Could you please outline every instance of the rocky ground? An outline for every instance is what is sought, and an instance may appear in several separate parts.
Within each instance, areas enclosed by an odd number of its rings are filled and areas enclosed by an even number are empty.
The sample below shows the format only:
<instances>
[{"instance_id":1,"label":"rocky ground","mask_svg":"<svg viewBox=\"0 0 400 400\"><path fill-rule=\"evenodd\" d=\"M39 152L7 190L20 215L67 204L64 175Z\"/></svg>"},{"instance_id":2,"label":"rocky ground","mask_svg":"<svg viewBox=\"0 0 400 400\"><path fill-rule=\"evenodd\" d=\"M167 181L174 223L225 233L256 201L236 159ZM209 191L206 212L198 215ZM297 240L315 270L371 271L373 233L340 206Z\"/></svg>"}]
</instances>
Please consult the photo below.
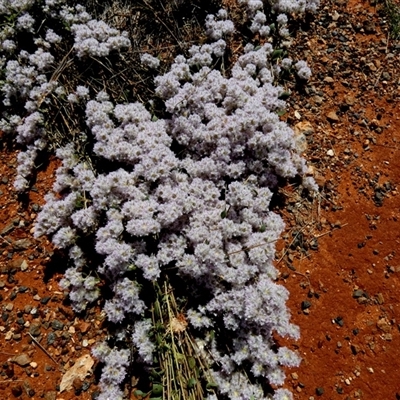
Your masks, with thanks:
<instances>
[{"instance_id":1,"label":"rocky ground","mask_svg":"<svg viewBox=\"0 0 400 400\"><path fill-rule=\"evenodd\" d=\"M306 88L287 82L287 90L292 92L287 113L283 116L304 138L304 154L320 187L320 197L312 199L303 198L294 184L281 189L279 203L285 203L286 234L278 245L277 264L280 271L280 281L291 293L289 304L294 322L301 327L301 338L297 343L278 338L278 342L297 350L303 358L300 367L289 371L286 387L293 391L295 399L396 399L400 398L400 240L400 111L399 107L400 73L400 42L390 38L388 19L380 12L382 5L359 0L322 0L320 13L295 32L291 52L296 51L296 56L307 60L314 74ZM17 153L4 143L0 147L0 319L0 399L94 399L96 391L95 366L90 356L90 346L107 334L101 313L95 308L78 317L74 315L58 285L62 261L54 258L52 247L46 239L37 240L32 237L34 220L45 195L51 188L57 161L53 159L46 168L39 168L36 184L25 198L18 198L13 190Z\"/></svg>"}]
</instances>

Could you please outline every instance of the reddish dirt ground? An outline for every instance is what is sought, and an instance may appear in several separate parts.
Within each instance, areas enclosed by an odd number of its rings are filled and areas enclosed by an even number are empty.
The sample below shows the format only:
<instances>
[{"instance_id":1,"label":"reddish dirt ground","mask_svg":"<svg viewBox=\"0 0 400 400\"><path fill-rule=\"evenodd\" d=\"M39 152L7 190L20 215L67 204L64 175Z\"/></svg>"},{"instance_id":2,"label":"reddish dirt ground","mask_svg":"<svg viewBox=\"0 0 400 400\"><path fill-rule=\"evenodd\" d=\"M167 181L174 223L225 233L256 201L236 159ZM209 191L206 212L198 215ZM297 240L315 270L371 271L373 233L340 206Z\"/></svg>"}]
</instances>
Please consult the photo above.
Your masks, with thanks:
<instances>
[{"instance_id":1,"label":"reddish dirt ground","mask_svg":"<svg viewBox=\"0 0 400 400\"><path fill-rule=\"evenodd\" d=\"M298 351L303 360L299 368L289 370L286 387L293 391L295 399L362 399L387 400L400 398L400 175L399 50L387 35L387 28L375 6L361 0L323 1L318 19L296 37L296 49L303 45L298 58L306 58L314 74L304 92L288 85L293 92L285 118L293 126L300 122L309 128L307 136L308 148L305 152L321 190L321 195L310 203L289 186L282 191L288 206L284 214L288 227L286 235L278 245L277 265L281 273L280 282L290 290L289 306L293 322L301 327L301 338L298 342L277 338L278 342ZM50 259L53 250L46 239L36 240L31 236L38 205L43 204L43 197L51 188L56 163L52 162L44 171L40 171L34 188L27 199L18 199L12 189L16 163L16 152L7 150L5 146L0 151L0 302L0 399L91 399L96 389L93 376L88 376L83 382L75 381L74 387L62 393L57 392L63 373L71 367L78 358L90 352L90 346L106 334L102 326L102 316L93 310L78 319L64 301L64 295L58 288L59 275L45 277L45 266ZM17 354L25 354L29 359L20 361L21 366L10 360Z\"/></svg>"},{"instance_id":2,"label":"reddish dirt ground","mask_svg":"<svg viewBox=\"0 0 400 400\"><path fill-rule=\"evenodd\" d=\"M311 103L312 107L292 107L289 113L289 120L296 110L302 115L301 122L308 121L314 130L313 139L306 154L314 168L317 180L322 188L321 197L310 211L305 210L304 230L310 229L310 238L318 237L318 249L302 256L294 256L292 263L286 255L279 264L284 284L291 293L288 305L292 311L294 323L300 326L301 338L297 344L285 343L298 350L303 359L300 367L289 372L286 387L293 391L295 399L325 398L330 399L374 399L387 400L400 398L400 200L399 192L400 172L399 54L393 51L395 43L389 42L387 32L382 31L375 7L365 2L353 0L349 2L330 2L324 9L330 24L326 27L318 27L319 35L308 38L306 54L314 72L311 84L316 87L314 95L305 100L295 98L300 104ZM349 39L348 49L340 49L340 42L328 33L335 31ZM346 30L346 24L355 27L358 23L365 27L362 31ZM318 99L315 94L324 99L316 111L313 106ZM289 226L293 223L293 215L286 213ZM332 19L335 13L341 15L336 23ZM315 77L322 73L323 81L317 81ZM302 213L301 203L296 212ZM367 21L373 29L366 29ZM338 119L328 113L335 112Z\"/></svg>"}]
</instances>

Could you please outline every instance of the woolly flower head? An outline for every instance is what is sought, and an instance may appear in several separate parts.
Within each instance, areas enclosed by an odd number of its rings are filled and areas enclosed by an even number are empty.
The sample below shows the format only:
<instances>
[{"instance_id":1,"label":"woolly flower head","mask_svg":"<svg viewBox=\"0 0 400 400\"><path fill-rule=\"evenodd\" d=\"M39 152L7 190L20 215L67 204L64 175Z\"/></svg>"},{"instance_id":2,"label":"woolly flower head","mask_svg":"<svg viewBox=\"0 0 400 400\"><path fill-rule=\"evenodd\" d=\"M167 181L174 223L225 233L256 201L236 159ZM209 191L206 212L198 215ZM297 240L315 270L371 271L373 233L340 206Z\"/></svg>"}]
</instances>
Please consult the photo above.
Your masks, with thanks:
<instances>
[{"instance_id":1,"label":"woolly flower head","mask_svg":"<svg viewBox=\"0 0 400 400\"><path fill-rule=\"evenodd\" d=\"M99 21L93 19L84 24L74 24L70 27L75 37L74 49L76 50L78 57L91 56L103 57L108 56L111 51L129 47L130 43L126 33L119 34L118 30L112 28L103 21Z\"/></svg>"},{"instance_id":2,"label":"woolly flower head","mask_svg":"<svg viewBox=\"0 0 400 400\"><path fill-rule=\"evenodd\" d=\"M302 60L300 60L293 66L296 68L298 77L303 80L308 80L311 76L311 70L308 66L306 61Z\"/></svg>"},{"instance_id":3,"label":"woolly flower head","mask_svg":"<svg viewBox=\"0 0 400 400\"><path fill-rule=\"evenodd\" d=\"M17 29L21 30L25 30L33 33L33 26L35 22L35 20L29 13L25 13L18 17L17 22Z\"/></svg>"},{"instance_id":4,"label":"woolly flower head","mask_svg":"<svg viewBox=\"0 0 400 400\"><path fill-rule=\"evenodd\" d=\"M147 67L152 69L156 69L158 68L160 64L160 60L157 58L147 53L145 53L141 55L140 60L142 64L143 65Z\"/></svg>"},{"instance_id":5,"label":"woolly flower head","mask_svg":"<svg viewBox=\"0 0 400 400\"><path fill-rule=\"evenodd\" d=\"M205 25L207 30L206 33L211 39L216 40L222 39L222 37L233 33L234 31L234 26L233 22L227 19L227 14L225 10L220 10L217 15L218 20L211 14L206 17L206 21Z\"/></svg>"}]
</instances>

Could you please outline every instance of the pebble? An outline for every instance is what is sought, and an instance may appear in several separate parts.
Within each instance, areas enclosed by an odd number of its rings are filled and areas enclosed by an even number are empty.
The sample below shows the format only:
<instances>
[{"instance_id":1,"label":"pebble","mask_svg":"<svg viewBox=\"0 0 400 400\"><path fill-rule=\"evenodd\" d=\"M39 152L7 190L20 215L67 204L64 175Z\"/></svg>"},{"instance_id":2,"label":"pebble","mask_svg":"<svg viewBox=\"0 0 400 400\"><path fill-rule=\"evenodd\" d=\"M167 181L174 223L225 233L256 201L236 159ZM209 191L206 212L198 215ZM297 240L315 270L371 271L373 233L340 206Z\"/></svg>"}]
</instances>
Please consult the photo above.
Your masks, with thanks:
<instances>
[{"instance_id":1,"label":"pebble","mask_svg":"<svg viewBox=\"0 0 400 400\"><path fill-rule=\"evenodd\" d=\"M335 122L339 122L339 118L337 114L335 113L337 112L332 111L330 112L326 115L326 116L329 121L335 123Z\"/></svg>"},{"instance_id":2,"label":"pebble","mask_svg":"<svg viewBox=\"0 0 400 400\"><path fill-rule=\"evenodd\" d=\"M29 332L32 336L36 337L40 335L41 331L41 323L39 322L34 322L36 323L32 323L32 325L30 327Z\"/></svg>"},{"instance_id":3,"label":"pebble","mask_svg":"<svg viewBox=\"0 0 400 400\"><path fill-rule=\"evenodd\" d=\"M16 250L25 250L31 247L32 246L32 242L28 239L19 239L14 242L13 245Z\"/></svg>"},{"instance_id":4,"label":"pebble","mask_svg":"<svg viewBox=\"0 0 400 400\"><path fill-rule=\"evenodd\" d=\"M56 334L54 332L50 332L47 336L47 344L51 345L52 344L55 342L56 338Z\"/></svg>"},{"instance_id":5,"label":"pebble","mask_svg":"<svg viewBox=\"0 0 400 400\"><path fill-rule=\"evenodd\" d=\"M31 310L33 309L32 305L29 305L29 304L25 306L24 309L24 313L26 314L30 314Z\"/></svg>"},{"instance_id":6,"label":"pebble","mask_svg":"<svg viewBox=\"0 0 400 400\"><path fill-rule=\"evenodd\" d=\"M55 330L62 330L64 326L64 324L58 320L53 320L55 321L52 321L51 325L54 331Z\"/></svg>"},{"instance_id":7,"label":"pebble","mask_svg":"<svg viewBox=\"0 0 400 400\"><path fill-rule=\"evenodd\" d=\"M324 99L320 96L316 95L315 97L314 95L314 101L316 105L322 105L324 101Z\"/></svg>"},{"instance_id":8,"label":"pebble","mask_svg":"<svg viewBox=\"0 0 400 400\"><path fill-rule=\"evenodd\" d=\"M328 156L333 157L335 153L334 152L332 149L329 149L326 153Z\"/></svg>"},{"instance_id":9,"label":"pebble","mask_svg":"<svg viewBox=\"0 0 400 400\"><path fill-rule=\"evenodd\" d=\"M22 260L24 261L22 262L20 268L22 272L25 272L28 268L28 264L26 260Z\"/></svg>"},{"instance_id":10,"label":"pebble","mask_svg":"<svg viewBox=\"0 0 400 400\"><path fill-rule=\"evenodd\" d=\"M309 301L303 301L301 304L301 308L303 311L311 307L312 303Z\"/></svg>"},{"instance_id":11,"label":"pebble","mask_svg":"<svg viewBox=\"0 0 400 400\"><path fill-rule=\"evenodd\" d=\"M12 311L14 307L13 303L8 303L5 308L6 310L10 312L11 311Z\"/></svg>"},{"instance_id":12,"label":"pebble","mask_svg":"<svg viewBox=\"0 0 400 400\"><path fill-rule=\"evenodd\" d=\"M21 396L23 392L22 387L22 386L18 384L16 385L11 388L11 393L12 391L13 396L18 397L20 397Z\"/></svg>"},{"instance_id":13,"label":"pebble","mask_svg":"<svg viewBox=\"0 0 400 400\"><path fill-rule=\"evenodd\" d=\"M17 364L22 367L24 367L30 364L32 361L27 354L23 353L13 357L11 361Z\"/></svg>"},{"instance_id":14,"label":"pebble","mask_svg":"<svg viewBox=\"0 0 400 400\"><path fill-rule=\"evenodd\" d=\"M44 400L56 400L57 394L57 392L53 391L48 391L50 392L46 392L44 396Z\"/></svg>"},{"instance_id":15,"label":"pebble","mask_svg":"<svg viewBox=\"0 0 400 400\"><path fill-rule=\"evenodd\" d=\"M29 365L34 369L36 369L38 365L37 363L33 361L33 363L32 361Z\"/></svg>"},{"instance_id":16,"label":"pebble","mask_svg":"<svg viewBox=\"0 0 400 400\"><path fill-rule=\"evenodd\" d=\"M87 322L81 322L78 326L77 328L79 329L81 333L87 333L89 331L91 324Z\"/></svg>"}]
</instances>

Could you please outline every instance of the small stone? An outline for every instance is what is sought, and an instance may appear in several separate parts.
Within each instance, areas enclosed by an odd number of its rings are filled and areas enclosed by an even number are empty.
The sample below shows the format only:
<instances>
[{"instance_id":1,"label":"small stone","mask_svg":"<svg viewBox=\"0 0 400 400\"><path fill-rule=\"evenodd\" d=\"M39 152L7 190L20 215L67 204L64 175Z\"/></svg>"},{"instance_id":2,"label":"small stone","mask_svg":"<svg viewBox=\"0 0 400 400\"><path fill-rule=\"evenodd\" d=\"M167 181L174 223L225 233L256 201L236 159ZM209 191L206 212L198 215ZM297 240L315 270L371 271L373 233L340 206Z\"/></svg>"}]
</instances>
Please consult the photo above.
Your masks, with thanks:
<instances>
[{"instance_id":1,"label":"small stone","mask_svg":"<svg viewBox=\"0 0 400 400\"><path fill-rule=\"evenodd\" d=\"M36 301L40 301L41 299L41 297L37 294L33 296L33 299Z\"/></svg>"},{"instance_id":2,"label":"small stone","mask_svg":"<svg viewBox=\"0 0 400 400\"><path fill-rule=\"evenodd\" d=\"M314 96L313 98L316 105L320 105L323 104L324 100L321 96Z\"/></svg>"},{"instance_id":3,"label":"small stone","mask_svg":"<svg viewBox=\"0 0 400 400\"><path fill-rule=\"evenodd\" d=\"M28 239L18 239L20 240L16 240L13 244L13 247L17 250L25 250L31 247L32 246L32 242Z\"/></svg>"},{"instance_id":4,"label":"small stone","mask_svg":"<svg viewBox=\"0 0 400 400\"><path fill-rule=\"evenodd\" d=\"M378 329L385 333L389 333L391 330L391 326L387 319L386 318L383 318L379 319L376 325Z\"/></svg>"},{"instance_id":5,"label":"small stone","mask_svg":"<svg viewBox=\"0 0 400 400\"><path fill-rule=\"evenodd\" d=\"M386 333L383 335L383 339L387 341L392 341L393 338L391 333Z\"/></svg>"},{"instance_id":6,"label":"small stone","mask_svg":"<svg viewBox=\"0 0 400 400\"><path fill-rule=\"evenodd\" d=\"M55 321L52 321L51 325L54 331L55 330L62 330L64 326L64 324L58 320L53 320Z\"/></svg>"},{"instance_id":7,"label":"small stone","mask_svg":"<svg viewBox=\"0 0 400 400\"><path fill-rule=\"evenodd\" d=\"M340 15L336 10L332 13L332 17L331 15L333 21L337 21L340 17Z\"/></svg>"},{"instance_id":8,"label":"small stone","mask_svg":"<svg viewBox=\"0 0 400 400\"><path fill-rule=\"evenodd\" d=\"M298 374L296 373L292 373L291 375L292 379L297 380L298 378Z\"/></svg>"},{"instance_id":9,"label":"small stone","mask_svg":"<svg viewBox=\"0 0 400 400\"><path fill-rule=\"evenodd\" d=\"M329 77L325 77L324 80L324 82L329 83L333 83L334 81L334 79L333 78L328 76Z\"/></svg>"},{"instance_id":10,"label":"small stone","mask_svg":"<svg viewBox=\"0 0 400 400\"><path fill-rule=\"evenodd\" d=\"M51 345L52 344L55 342L56 338L56 334L54 332L50 332L47 336L47 344Z\"/></svg>"},{"instance_id":11,"label":"small stone","mask_svg":"<svg viewBox=\"0 0 400 400\"><path fill-rule=\"evenodd\" d=\"M80 332L84 334L88 332L90 328L91 324L87 322L81 322L78 326L77 328L81 331Z\"/></svg>"},{"instance_id":12,"label":"small stone","mask_svg":"<svg viewBox=\"0 0 400 400\"><path fill-rule=\"evenodd\" d=\"M328 156L333 157L335 154L333 150L331 149L329 149L326 153Z\"/></svg>"},{"instance_id":13,"label":"small stone","mask_svg":"<svg viewBox=\"0 0 400 400\"><path fill-rule=\"evenodd\" d=\"M368 300L365 296L362 296L358 298L357 301L359 304L365 304L369 301Z\"/></svg>"},{"instance_id":14,"label":"small stone","mask_svg":"<svg viewBox=\"0 0 400 400\"><path fill-rule=\"evenodd\" d=\"M51 297L52 296L46 296L44 297L40 300L41 304L45 304L44 305L48 303L50 301Z\"/></svg>"},{"instance_id":15,"label":"small stone","mask_svg":"<svg viewBox=\"0 0 400 400\"><path fill-rule=\"evenodd\" d=\"M309 301L303 301L301 304L301 308L303 311L311 307L312 303Z\"/></svg>"},{"instance_id":16,"label":"small stone","mask_svg":"<svg viewBox=\"0 0 400 400\"><path fill-rule=\"evenodd\" d=\"M5 335L5 340L7 341L11 340L12 336L13 336L13 332L12 331L8 331Z\"/></svg>"},{"instance_id":17,"label":"small stone","mask_svg":"<svg viewBox=\"0 0 400 400\"><path fill-rule=\"evenodd\" d=\"M37 337L41 334L41 323L39 322L34 322L30 327L29 332L32 336Z\"/></svg>"},{"instance_id":18,"label":"small stone","mask_svg":"<svg viewBox=\"0 0 400 400\"><path fill-rule=\"evenodd\" d=\"M345 381L344 381L347 386L349 386L351 383L349 379L347 378L346 377Z\"/></svg>"},{"instance_id":19,"label":"small stone","mask_svg":"<svg viewBox=\"0 0 400 400\"><path fill-rule=\"evenodd\" d=\"M358 298L363 296L364 295L364 291L360 289L356 289L358 290L353 291L353 298Z\"/></svg>"},{"instance_id":20,"label":"small stone","mask_svg":"<svg viewBox=\"0 0 400 400\"><path fill-rule=\"evenodd\" d=\"M44 400L56 400L57 396L57 392L53 391L48 391L50 392L46 392L44 396Z\"/></svg>"},{"instance_id":21,"label":"small stone","mask_svg":"<svg viewBox=\"0 0 400 400\"><path fill-rule=\"evenodd\" d=\"M332 111L327 114L327 118L329 121L334 123L339 122L339 118L336 113L337 112Z\"/></svg>"},{"instance_id":22,"label":"small stone","mask_svg":"<svg viewBox=\"0 0 400 400\"><path fill-rule=\"evenodd\" d=\"M345 103L349 106L353 106L356 102L356 98L354 96L348 95L344 97Z\"/></svg>"},{"instance_id":23,"label":"small stone","mask_svg":"<svg viewBox=\"0 0 400 400\"><path fill-rule=\"evenodd\" d=\"M36 369L38 365L37 363L33 361L33 363L32 361L29 365L34 369Z\"/></svg>"},{"instance_id":24,"label":"small stone","mask_svg":"<svg viewBox=\"0 0 400 400\"><path fill-rule=\"evenodd\" d=\"M382 305L384 302L384 298L382 293L378 293L376 297L378 304Z\"/></svg>"},{"instance_id":25,"label":"small stone","mask_svg":"<svg viewBox=\"0 0 400 400\"><path fill-rule=\"evenodd\" d=\"M342 317L338 316L338 317L334 319L334 322L340 326L343 327L344 323L344 321Z\"/></svg>"},{"instance_id":26,"label":"small stone","mask_svg":"<svg viewBox=\"0 0 400 400\"><path fill-rule=\"evenodd\" d=\"M17 364L22 367L24 367L30 364L32 361L27 354L23 353L12 358L11 361Z\"/></svg>"},{"instance_id":27,"label":"small stone","mask_svg":"<svg viewBox=\"0 0 400 400\"><path fill-rule=\"evenodd\" d=\"M30 314L31 311L33 307L31 306L33 305L29 305L29 304L25 306L24 309L24 313L26 314Z\"/></svg>"},{"instance_id":28,"label":"small stone","mask_svg":"<svg viewBox=\"0 0 400 400\"><path fill-rule=\"evenodd\" d=\"M28 264L26 260L22 260L24 261L22 262L20 268L22 272L25 272L28 268Z\"/></svg>"},{"instance_id":29,"label":"small stone","mask_svg":"<svg viewBox=\"0 0 400 400\"><path fill-rule=\"evenodd\" d=\"M8 223L10 224L6 225L0 233L3 236L9 234L14 228L14 224L12 223Z\"/></svg>"},{"instance_id":30,"label":"small stone","mask_svg":"<svg viewBox=\"0 0 400 400\"><path fill-rule=\"evenodd\" d=\"M317 389L316 387L316 393L319 397L320 396L324 394L324 389L322 387L318 387Z\"/></svg>"},{"instance_id":31,"label":"small stone","mask_svg":"<svg viewBox=\"0 0 400 400\"><path fill-rule=\"evenodd\" d=\"M5 307L6 310L10 312L12 311L14 307L13 303L8 303Z\"/></svg>"},{"instance_id":32,"label":"small stone","mask_svg":"<svg viewBox=\"0 0 400 400\"><path fill-rule=\"evenodd\" d=\"M353 354L356 355L359 353L360 353L361 349L360 346L356 345L357 344L352 344L351 347L350 347Z\"/></svg>"},{"instance_id":33,"label":"small stone","mask_svg":"<svg viewBox=\"0 0 400 400\"><path fill-rule=\"evenodd\" d=\"M22 390L22 386L18 384L14 386L12 386L11 391L13 395L13 396L18 397L20 397L21 396L23 392Z\"/></svg>"}]
</instances>

